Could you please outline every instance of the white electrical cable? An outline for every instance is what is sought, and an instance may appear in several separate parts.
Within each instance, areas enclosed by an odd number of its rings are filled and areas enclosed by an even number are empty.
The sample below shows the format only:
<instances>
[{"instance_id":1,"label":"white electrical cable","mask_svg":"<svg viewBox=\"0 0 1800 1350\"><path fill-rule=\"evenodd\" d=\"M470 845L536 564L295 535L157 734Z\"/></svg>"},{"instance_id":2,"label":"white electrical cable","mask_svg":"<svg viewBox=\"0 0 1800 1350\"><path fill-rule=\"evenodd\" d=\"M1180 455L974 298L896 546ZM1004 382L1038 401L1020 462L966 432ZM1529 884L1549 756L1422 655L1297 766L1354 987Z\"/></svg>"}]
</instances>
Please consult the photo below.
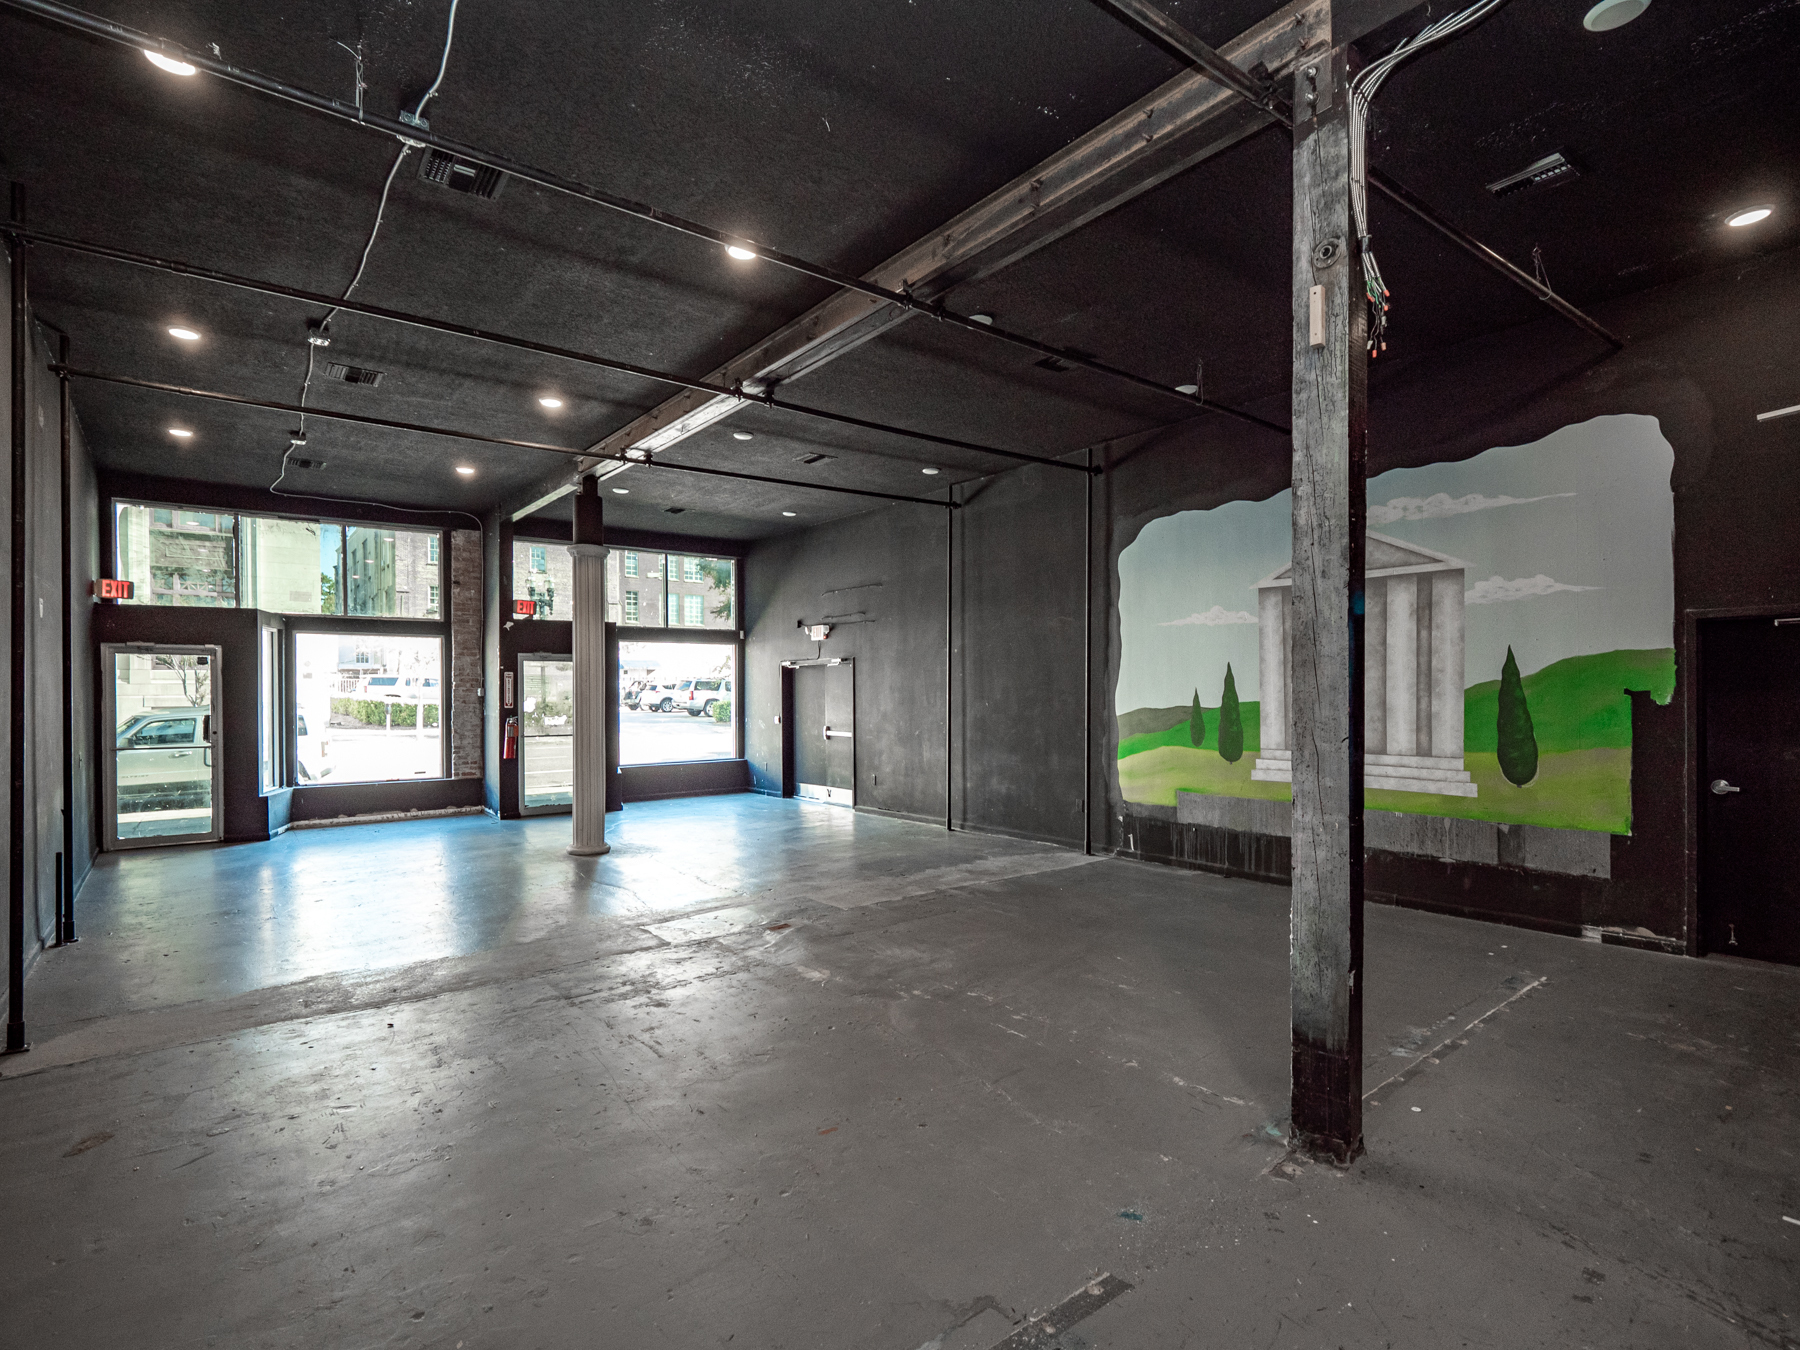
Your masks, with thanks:
<instances>
[{"instance_id":1,"label":"white electrical cable","mask_svg":"<svg viewBox=\"0 0 1800 1350\"><path fill-rule=\"evenodd\" d=\"M1375 258L1368 223L1366 174L1367 170L1366 122L1369 105L1388 73L1425 46L1469 28L1500 7L1506 0L1480 0L1468 8L1432 23L1359 71L1349 82L1350 183L1353 213L1359 240L1370 314L1369 345L1372 356L1384 347L1388 293Z\"/></svg>"},{"instance_id":2,"label":"white electrical cable","mask_svg":"<svg viewBox=\"0 0 1800 1350\"><path fill-rule=\"evenodd\" d=\"M384 220L386 206L399 170L415 143L403 140L400 150L389 171L379 198L376 215L353 277L341 295L341 299L348 299L362 279ZM446 36L438 70L433 82L421 97L413 112L414 118L421 118L425 107L437 94L444 78L453 43L455 23L459 0L451 0L447 21ZM304 409L314 374L318 347L309 342L307 367L300 396L299 437L303 443L306 424ZM357 106L361 109L363 84L362 74L363 66L360 46L353 51L340 41L356 62ZM282 457L279 475L268 491L277 492L288 471L288 461L296 445L291 440ZM332 308L321 321L320 332L324 331L339 310Z\"/></svg>"}]
</instances>

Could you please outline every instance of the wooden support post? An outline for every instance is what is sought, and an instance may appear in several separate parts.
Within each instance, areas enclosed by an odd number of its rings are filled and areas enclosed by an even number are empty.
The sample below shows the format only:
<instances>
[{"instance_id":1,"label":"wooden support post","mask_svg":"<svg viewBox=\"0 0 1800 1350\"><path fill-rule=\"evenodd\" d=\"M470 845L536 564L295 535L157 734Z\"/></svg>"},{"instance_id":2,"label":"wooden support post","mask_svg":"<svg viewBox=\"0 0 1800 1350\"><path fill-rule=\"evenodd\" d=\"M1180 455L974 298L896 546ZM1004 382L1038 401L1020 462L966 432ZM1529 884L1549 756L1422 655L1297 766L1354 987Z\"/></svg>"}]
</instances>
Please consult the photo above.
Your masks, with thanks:
<instances>
[{"instance_id":1,"label":"wooden support post","mask_svg":"<svg viewBox=\"0 0 1800 1350\"><path fill-rule=\"evenodd\" d=\"M1366 518L1366 306L1350 203L1346 47L1300 62L1295 82L1293 172L1293 344L1292 857L1291 984L1293 1031L1291 1138L1294 1146L1317 1158L1346 1163L1363 1152L1361 1115L1363 882L1363 582Z\"/></svg>"}]
</instances>

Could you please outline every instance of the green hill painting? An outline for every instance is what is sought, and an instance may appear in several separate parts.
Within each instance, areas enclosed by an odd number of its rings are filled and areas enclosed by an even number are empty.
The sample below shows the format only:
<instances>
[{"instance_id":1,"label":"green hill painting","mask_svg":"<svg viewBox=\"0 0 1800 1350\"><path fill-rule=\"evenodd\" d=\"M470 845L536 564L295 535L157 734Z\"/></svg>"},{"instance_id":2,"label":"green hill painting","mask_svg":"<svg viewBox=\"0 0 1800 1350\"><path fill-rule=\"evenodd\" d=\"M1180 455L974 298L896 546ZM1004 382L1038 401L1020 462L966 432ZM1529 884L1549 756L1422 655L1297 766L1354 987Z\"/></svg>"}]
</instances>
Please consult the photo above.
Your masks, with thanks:
<instances>
[{"instance_id":1,"label":"green hill painting","mask_svg":"<svg viewBox=\"0 0 1800 1350\"><path fill-rule=\"evenodd\" d=\"M1472 798L1405 792L1369 791L1366 807L1488 821L1629 833L1631 717L1627 689L1647 692L1662 705L1673 695L1675 673L1673 648L1612 652L1567 658L1522 678L1539 752L1537 776L1524 786L1512 785L1501 773L1497 755L1498 678L1468 687L1465 693L1465 760L1480 792ZM1251 754L1260 747L1260 709L1255 703L1243 703L1244 759L1230 765L1216 752L1217 709L1204 709L1209 732L1199 749L1190 745L1187 719L1158 731L1119 737L1119 784L1126 801L1174 806L1177 791L1277 800L1290 799L1289 785L1250 779Z\"/></svg>"},{"instance_id":2,"label":"green hill painting","mask_svg":"<svg viewBox=\"0 0 1800 1350\"><path fill-rule=\"evenodd\" d=\"M1530 445L1493 448L1466 460L1389 471L1369 480L1365 591L1365 802L1374 809L1627 834L1631 827L1631 689L1665 704L1673 694L1673 452L1653 417L1614 414L1575 424ZM1307 693L1295 682L1290 493L1237 502L1150 520L1119 555L1118 784L1122 801L1173 806L1179 792L1278 800L1291 797L1293 704Z\"/></svg>"}]
</instances>

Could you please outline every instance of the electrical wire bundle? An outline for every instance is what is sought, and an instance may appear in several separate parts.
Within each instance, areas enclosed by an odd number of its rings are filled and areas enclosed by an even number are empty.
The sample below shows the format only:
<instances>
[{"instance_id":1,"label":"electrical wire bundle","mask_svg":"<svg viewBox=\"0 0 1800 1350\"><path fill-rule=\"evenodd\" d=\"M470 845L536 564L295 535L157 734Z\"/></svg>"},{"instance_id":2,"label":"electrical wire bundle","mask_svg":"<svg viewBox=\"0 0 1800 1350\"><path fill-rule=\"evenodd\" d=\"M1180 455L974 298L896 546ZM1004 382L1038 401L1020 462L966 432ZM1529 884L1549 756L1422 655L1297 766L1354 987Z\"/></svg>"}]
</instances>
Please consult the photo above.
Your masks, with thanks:
<instances>
[{"instance_id":1,"label":"electrical wire bundle","mask_svg":"<svg viewBox=\"0 0 1800 1350\"><path fill-rule=\"evenodd\" d=\"M1366 175L1366 116L1371 101L1388 74L1400 63L1426 46L1470 27L1503 5L1506 0L1480 0L1468 8L1432 23L1359 71L1349 82L1349 141L1352 208L1359 240L1369 314L1368 331L1369 352L1372 358L1384 350L1390 296L1374 255L1368 222Z\"/></svg>"}]
</instances>

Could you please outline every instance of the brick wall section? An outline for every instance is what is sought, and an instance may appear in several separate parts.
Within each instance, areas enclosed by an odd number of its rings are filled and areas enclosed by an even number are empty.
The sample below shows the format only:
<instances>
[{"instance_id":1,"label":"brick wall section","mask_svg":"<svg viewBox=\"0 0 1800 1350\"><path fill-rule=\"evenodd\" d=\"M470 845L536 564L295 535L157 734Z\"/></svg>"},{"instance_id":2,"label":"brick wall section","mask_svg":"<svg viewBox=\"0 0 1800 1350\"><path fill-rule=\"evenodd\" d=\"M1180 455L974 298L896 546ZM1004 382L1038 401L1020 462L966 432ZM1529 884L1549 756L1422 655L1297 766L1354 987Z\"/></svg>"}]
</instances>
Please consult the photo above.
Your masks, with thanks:
<instances>
[{"instance_id":1,"label":"brick wall section","mask_svg":"<svg viewBox=\"0 0 1800 1350\"><path fill-rule=\"evenodd\" d=\"M480 696L483 664L482 644L484 631L482 557L482 540L478 530L451 531L450 553L451 637L451 776L457 778L477 778L483 774L483 713Z\"/></svg>"}]
</instances>

